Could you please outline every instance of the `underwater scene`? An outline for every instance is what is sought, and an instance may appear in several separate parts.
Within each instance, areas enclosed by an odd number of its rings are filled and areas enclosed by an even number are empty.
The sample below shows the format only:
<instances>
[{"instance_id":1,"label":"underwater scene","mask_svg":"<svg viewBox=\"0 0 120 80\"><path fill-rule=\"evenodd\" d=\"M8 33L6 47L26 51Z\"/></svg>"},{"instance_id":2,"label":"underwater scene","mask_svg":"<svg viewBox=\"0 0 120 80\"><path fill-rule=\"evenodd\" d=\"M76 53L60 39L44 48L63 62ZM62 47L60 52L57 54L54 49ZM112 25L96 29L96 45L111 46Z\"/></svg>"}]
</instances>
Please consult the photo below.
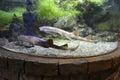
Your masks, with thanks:
<instances>
[{"instance_id":1,"label":"underwater scene","mask_svg":"<svg viewBox=\"0 0 120 80\"><path fill-rule=\"evenodd\" d=\"M23 54L40 56L51 57L84 57L95 56L99 55L108 54L113 51L117 49L118 45L118 41L120 40L120 0L1 0L0 7L0 48L3 48L10 51Z\"/></svg>"}]
</instances>

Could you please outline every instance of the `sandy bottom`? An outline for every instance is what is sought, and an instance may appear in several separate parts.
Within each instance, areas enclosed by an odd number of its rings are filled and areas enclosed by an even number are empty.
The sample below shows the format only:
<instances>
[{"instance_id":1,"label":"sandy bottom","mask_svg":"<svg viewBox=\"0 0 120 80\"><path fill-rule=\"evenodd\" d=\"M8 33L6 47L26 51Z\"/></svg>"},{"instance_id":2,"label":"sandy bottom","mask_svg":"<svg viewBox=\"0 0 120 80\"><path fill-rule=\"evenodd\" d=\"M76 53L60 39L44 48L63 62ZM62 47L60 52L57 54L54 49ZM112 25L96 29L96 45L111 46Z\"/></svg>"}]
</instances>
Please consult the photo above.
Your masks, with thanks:
<instances>
[{"instance_id":1,"label":"sandy bottom","mask_svg":"<svg viewBox=\"0 0 120 80\"><path fill-rule=\"evenodd\" d=\"M54 44L61 45L65 44L66 43L67 43L69 48L75 47L78 46L78 48L77 49L73 51L69 50L62 50L51 48L44 48L39 46L35 46L30 48L25 48L24 46L20 46L14 44L17 42L9 42L4 45L0 46L6 49L14 52L18 52L32 55L45 56L60 57L82 57L95 56L99 55L106 54L116 49L118 45L118 42L102 42L94 43L88 42L77 40L72 40L72 41L59 39L55 39L54 42Z\"/></svg>"}]
</instances>

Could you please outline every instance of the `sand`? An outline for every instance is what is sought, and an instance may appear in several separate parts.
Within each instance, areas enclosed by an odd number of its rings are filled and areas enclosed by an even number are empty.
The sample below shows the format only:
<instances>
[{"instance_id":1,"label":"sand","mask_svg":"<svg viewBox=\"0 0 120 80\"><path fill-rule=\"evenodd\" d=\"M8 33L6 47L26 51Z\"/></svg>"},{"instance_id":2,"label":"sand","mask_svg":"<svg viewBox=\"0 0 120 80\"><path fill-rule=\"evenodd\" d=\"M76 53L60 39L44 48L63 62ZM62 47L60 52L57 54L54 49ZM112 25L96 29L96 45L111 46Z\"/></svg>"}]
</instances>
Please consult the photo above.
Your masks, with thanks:
<instances>
[{"instance_id":1,"label":"sand","mask_svg":"<svg viewBox=\"0 0 120 80\"><path fill-rule=\"evenodd\" d=\"M55 39L54 42L54 44L61 45L65 44L66 43L67 43L69 48L70 48L78 46L78 48L77 49L73 51L69 50L62 50L51 48L44 48L40 46L35 46L30 48L26 48L23 46L19 46L15 44L17 42L6 42L6 44L1 46L1 47L14 52L22 53L30 55L44 56L57 57L84 57L95 56L104 54L108 54L116 49L118 45L118 44L117 40L116 42L100 42L94 43L88 42L77 40L73 40L69 41L71 40Z\"/></svg>"}]
</instances>

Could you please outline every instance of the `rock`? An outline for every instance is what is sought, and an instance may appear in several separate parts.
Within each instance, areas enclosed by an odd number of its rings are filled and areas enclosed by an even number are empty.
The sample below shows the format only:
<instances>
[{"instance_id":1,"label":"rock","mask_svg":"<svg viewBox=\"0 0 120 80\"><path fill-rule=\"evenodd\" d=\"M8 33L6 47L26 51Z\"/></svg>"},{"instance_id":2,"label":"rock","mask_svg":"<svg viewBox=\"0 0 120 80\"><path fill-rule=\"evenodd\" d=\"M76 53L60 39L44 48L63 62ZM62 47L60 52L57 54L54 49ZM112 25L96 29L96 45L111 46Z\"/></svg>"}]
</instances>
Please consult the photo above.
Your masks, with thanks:
<instances>
[{"instance_id":1,"label":"rock","mask_svg":"<svg viewBox=\"0 0 120 80\"><path fill-rule=\"evenodd\" d=\"M59 18L58 20L54 25L55 27L62 28L67 28L65 27L70 28L72 29L76 24L76 18L74 17L70 14L70 15Z\"/></svg>"},{"instance_id":2,"label":"rock","mask_svg":"<svg viewBox=\"0 0 120 80\"><path fill-rule=\"evenodd\" d=\"M13 20L10 24L9 30L10 34L10 39L8 40L13 41L17 40L17 36L22 35L24 35L26 33L25 30L24 25L20 23L19 22L16 18L14 19Z\"/></svg>"},{"instance_id":3,"label":"rock","mask_svg":"<svg viewBox=\"0 0 120 80\"><path fill-rule=\"evenodd\" d=\"M28 42L22 41L18 41L17 40L16 45L21 46L25 46L23 47L29 48L34 47L34 45Z\"/></svg>"},{"instance_id":4,"label":"rock","mask_svg":"<svg viewBox=\"0 0 120 80\"><path fill-rule=\"evenodd\" d=\"M104 32L95 34L97 35L94 37L100 41L109 42L113 42L117 41L117 34L112 32L106 32L108 31Z\"/></svg>"},{"instance_id":5,"label":"rock","mask_svg":"<svg viewBox=\"0 0 120 80\"><path fill-rule=\"evenodd\" d=\"M6 30L0 30L0 38L9 38L10 35L8 34L10 34L9 30L5 29Z\"/></svg>"},{"instance_id":6,"label":"rock","mask_svg":"<svg viewBox=\"0 0 120 80\"><path fill-rule=\"evenodd\" d=\"M91 30L93 29L89 27L85 24L81 25L78 25L77 27L78 29L77 30L79 31L79 35L83 37L85 37L92 34L92 35L95 34L94 30Z\"/></svg>"},{"instance_id":7,"label":"rock","mask_svg":"<svg viewBox=\"0 0 120 80\"><path fill-rule=\"evenodd\" d=\"M8 44L8 39L4 38L0 38L0 46L4 46L7 42Z\"/></svg>"},{"instance_id":8,"label":"rock","mask_svg":"<svg viewBox=\"0 0 120 80\"><path fill-rule=\"evenodd\" d=\"M30 35L34 36L35 35L34 32L31 27L33 26L33 23L35 19L35 17L34 13L28 10L29 11L24 12L22 16L23 16L24 26L26 29L25 28L26 32L26 35Z\"/></svg>"}]
</instances>

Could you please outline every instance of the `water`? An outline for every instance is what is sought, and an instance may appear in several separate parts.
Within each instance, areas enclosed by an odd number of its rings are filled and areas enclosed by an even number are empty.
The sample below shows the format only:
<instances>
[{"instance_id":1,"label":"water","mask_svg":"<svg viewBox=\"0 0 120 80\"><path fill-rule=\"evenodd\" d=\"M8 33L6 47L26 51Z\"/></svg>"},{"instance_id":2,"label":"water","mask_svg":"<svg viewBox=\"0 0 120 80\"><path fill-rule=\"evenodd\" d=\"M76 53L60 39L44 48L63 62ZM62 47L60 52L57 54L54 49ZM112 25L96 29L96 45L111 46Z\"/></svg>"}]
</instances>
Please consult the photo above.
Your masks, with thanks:
<instances>
[{"instance_id":1,"label":"water","mask_svg":"<svg viewBox=\"0 0 120 80\"><path fill-rule=\"evenodd\" d=\"M103 54L106 54L116 49L117 47L118 35L120 31L120 0L67 0L18 0L14 1L8 0L3 0L1 1L0 10L0 41L1 47L14 51L25 53L34 55L51 56L61 57L70 56L81 57L91 56L95 56ZM25 35L27 39L27 41L23 39L22 38L23 42L17 38L21 35ZM73 51L69 48L74 48L76 47L78 48ZM6 39L9 42L2 41L2 40ZM102 48L99 52L98 48ZM40 41L42 38L44 42ZM17 47L13 47L12 45L16 46ZM39 37L39 40L35 40L38 39ZM85 44L90 44L88 45ZM35 45L33 46L30 45ZM52 53L55 52L54 54Z\"/></svg>"}]
</instances>

